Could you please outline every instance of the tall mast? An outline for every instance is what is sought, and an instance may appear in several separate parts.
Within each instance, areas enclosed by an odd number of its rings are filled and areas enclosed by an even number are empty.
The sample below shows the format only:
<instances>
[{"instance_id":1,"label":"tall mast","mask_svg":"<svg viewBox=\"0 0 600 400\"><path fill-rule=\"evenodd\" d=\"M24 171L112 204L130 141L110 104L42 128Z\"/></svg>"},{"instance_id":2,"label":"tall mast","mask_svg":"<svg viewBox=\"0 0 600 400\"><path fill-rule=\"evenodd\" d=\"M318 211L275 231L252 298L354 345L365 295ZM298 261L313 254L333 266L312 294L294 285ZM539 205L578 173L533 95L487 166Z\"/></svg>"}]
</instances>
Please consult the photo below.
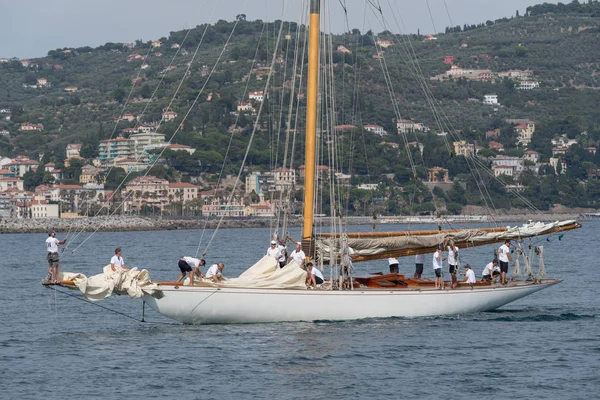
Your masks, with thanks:
<instances>
[{"instance_id":1,"label":"tall mast","mask_svg":"<svg viewBox=\"0 0 600 400\"><path fill-rule=\"evenodd\" d=\"M314 212L313 208L315 196L315 166L317 111L318 79L319 65L320 7L320 0L310 0L309 43L308 73L307 108L306 120L305 161L304 211L302 240L308 254L312 256L312 242L311 237L313 229L313 220Z\"/></svg>"}]
</instances>

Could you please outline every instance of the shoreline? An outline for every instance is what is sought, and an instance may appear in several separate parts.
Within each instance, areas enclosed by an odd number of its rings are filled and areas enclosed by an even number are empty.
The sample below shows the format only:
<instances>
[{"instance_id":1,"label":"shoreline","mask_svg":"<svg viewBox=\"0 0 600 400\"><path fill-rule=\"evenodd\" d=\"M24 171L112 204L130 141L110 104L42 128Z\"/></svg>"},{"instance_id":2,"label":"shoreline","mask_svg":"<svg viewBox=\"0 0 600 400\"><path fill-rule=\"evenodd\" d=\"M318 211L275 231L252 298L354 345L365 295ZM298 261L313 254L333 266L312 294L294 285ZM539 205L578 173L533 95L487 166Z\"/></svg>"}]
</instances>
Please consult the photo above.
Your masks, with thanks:
<instances>
[{"instance_id":1,"label":"shoreline","mask_svg":"<svg viewBox=\"0 0 600 400\"><path fill-rule=\"evenodd\" d=\"M0 234L19 233L45 233L52 229L58 232L91 232L95 231L110 232L177 230L204 229L215 229L219 223L219 218L206 219L202 217L192 218L171 218L127 216L113 216L111 217L88 217L69 219L10 219L0 220ZM426 216L381 216L374 220L373 217L346 217L347 225L370 225L374 223L378 226L392 224L433 224L444 225L450 223L487 223L492 224L502 222L548 221L582 219L582 214L575 212L568 213L554 213L545 215L533 214L507 214L491 216L469 215L446 216L442 218ZM271 226L271 218L245 217L243 218L226 218L222 220L220 229L234 228L267 228ZM298 217L292 217L287 224L291 227L302 226L302 219ZM330 222L331 218L321 218L316 220L326 225Z\"/></svg>"}]
</instances>

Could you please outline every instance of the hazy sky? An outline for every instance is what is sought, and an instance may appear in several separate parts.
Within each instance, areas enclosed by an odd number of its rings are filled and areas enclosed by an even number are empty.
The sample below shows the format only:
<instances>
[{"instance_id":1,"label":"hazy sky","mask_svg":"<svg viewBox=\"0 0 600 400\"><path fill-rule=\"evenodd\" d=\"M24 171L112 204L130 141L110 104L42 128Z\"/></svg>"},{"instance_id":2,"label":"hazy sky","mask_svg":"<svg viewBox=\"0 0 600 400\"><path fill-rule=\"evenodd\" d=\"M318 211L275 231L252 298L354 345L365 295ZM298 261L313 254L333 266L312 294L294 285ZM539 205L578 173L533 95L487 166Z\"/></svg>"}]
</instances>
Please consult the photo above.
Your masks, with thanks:
<instances>
[{"instance_id":1,"label":"hazy sky","mask_svg":"<svg viewBox=\"0 0 600 400\"><path fill-rule=\"evenodd\" d=\"M192 27L205 22L213 23L220 19L231 21L239 14L246 14L248 20L272 21L276 19L299 21L298 16L305 0L65 0L0 0L0 57L44 57L49 50L66 47L98 46L108 42L134 42L137 38L146 41L168 36L169 32ZM370 0L374 3L380 2L390 30L395 33L408 31L426 33L438 32L450 25L449 13L453 25L472 24L514 15L517 9L523 14L527 6L542 3L542 0L427 0ZM332 11L331 24L332 30L337 33L347 30L341 2L346 4L350 29L357 28L364 32L371 29L375 32L384 31L383 26L366 5L366 0L322 0L322 4ZM432 23L429 8L433 17Z\"/></svg>"}]
</instances>

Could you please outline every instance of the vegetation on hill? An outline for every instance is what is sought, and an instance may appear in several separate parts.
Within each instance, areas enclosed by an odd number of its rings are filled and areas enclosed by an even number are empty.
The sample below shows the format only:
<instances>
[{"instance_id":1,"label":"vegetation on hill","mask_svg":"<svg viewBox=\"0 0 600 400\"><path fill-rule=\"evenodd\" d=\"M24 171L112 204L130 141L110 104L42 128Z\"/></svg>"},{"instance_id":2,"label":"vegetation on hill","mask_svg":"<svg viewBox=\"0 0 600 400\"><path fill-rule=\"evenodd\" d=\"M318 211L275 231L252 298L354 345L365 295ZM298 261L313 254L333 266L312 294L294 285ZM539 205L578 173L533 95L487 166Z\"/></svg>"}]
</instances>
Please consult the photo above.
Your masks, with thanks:
<instances>
[{"instance_id":1,"label":"vegetation on hill","mask_svg":"<svg viewBox=\"0 0 600 400\"><path fill-rule=\"evenodd\" d=\"M255 170L271 170L274 166L274 154L282 154L287 111L280 106L289 102L290 93L286 86L294 58L297 24L280 21L267 25L261 21L247 21L241 14L235 22L220 21L160 38L161 47L153 48L151 42L136 42L132 47L112 42L96 48L56 49L24 66L17 59L0 65L0 108L11 109L11 120L0 119L0 129L9 130L9 136L0 136L0 156L45 154L46 159L62 165L67 143L82 143L85 157L94 157L100 140L116 137L124 128L136 126L134 122L116 121L125 111L141 117L139 123L159 123L167 106L179 114L174 121L161 122L157 130L175 142L197 148L195 154L168 151L163 154L163 174L179 179L218 173L225 161L225 173L237 174L255 118L249 115L234 116L239 102L248 101L247 91L262 90L265 82L255 71L270 64L280 23L290 38L277 55L283 60L275 65L272 85L247 162ZM396 36L384 31L376 36L396 42L384 54L402 118L418 121L439 130L425 94L400 43L407 39L436 100L436 108L448 117L452 128L468 141L485 148L482 154L492 156L484 132L499 128L506 154L522 156L524 149L516 144L514 128L506 119L526 118L536 122L535 134L529 148L540 153L543 162L553 156L551 140L561 135L579 141L563 155L568 167L564 174L545 167L537 174L526 172L515 182L503 176L505 183L526 185L523 194L538 208L547 209L558 202L567 206L600 207L600 185L586 174L600 167L600 153L593 154L583 148L600 145L600 124L597 107L600 102L600 23L600 2L572 2L568 4L545 4L528 7L524 16L459 27L450 27L434 41L424 41L421 35ZM353 188L346 200L350 213L390 213L429 212L443 204L451 212L459 212L463 204L485 205L479 184L489 184L495 207L523 207L522 200L508 195L495 179L480 177L477 183L465 158L453 155L451 140L430 133L412 134L410 139L424 144L423 155L414 147L411 156L417 163L418 176L425 179L428 166L446 167L456 183L449 191L430 190L414 178L402 138L395 133L395 115L376 54L375 35L355 29L347 34L333 35L334 48L341 44L353 53L333 52L338 124L379 124L391 133L383 138L363 133L344 136L342 146L344 172L352 174L352 183L382 183L375 195ZM454 63L462 68L487 69L496 72L515 69L532 71L541 88L529 91L516 90L514 80L487 82L460 79L429 83L428 77L447 72L444 56L455 56ZM502 106L494 108L473 100L490 93L497 94ZM25 122L44 124L43 132L20 132L19 125ZM302 141L298 137L293 158L296 168L302 163ZM28 176L27 186L44 181L44 174ZM35 87L40 77L48 80L50 87ZM235 32L222 55L222 49L235 25ZM381 145L382 141L399 144L399 149ZM303 120L298 121L298 132L303 130ZM77 87L76 91L66 92L67 87Z\"/></svg>"}]
</instances>

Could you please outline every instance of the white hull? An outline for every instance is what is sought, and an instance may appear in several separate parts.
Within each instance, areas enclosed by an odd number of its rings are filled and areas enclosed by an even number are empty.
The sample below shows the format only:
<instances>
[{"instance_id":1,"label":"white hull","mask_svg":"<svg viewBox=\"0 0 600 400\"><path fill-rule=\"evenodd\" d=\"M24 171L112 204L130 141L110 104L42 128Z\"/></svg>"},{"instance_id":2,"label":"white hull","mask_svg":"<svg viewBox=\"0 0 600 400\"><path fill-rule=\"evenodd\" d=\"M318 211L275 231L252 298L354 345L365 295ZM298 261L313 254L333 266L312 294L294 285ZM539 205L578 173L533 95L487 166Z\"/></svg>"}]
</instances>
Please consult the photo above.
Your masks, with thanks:
<instances>
[{"instance_id":1,"label":"white hull","mask_svg":"<svg viewBox=\"0 0 600 400\"><path fill-rule=\"evenodd\" d=\"M159 299L144 295L144 301L157 312L171 319L187 324L258 323L271 322L329 320L348 320L368 318L403 317L418 317L460 314L492 310L558 283L561 280L549 279L537 284L526 282L513 282L509 286L467 288L440 291L428 289L372 290L336 291L273 289L219 288L208 287L161 286L164 297Z\"/></svg>"}]
</instances>

